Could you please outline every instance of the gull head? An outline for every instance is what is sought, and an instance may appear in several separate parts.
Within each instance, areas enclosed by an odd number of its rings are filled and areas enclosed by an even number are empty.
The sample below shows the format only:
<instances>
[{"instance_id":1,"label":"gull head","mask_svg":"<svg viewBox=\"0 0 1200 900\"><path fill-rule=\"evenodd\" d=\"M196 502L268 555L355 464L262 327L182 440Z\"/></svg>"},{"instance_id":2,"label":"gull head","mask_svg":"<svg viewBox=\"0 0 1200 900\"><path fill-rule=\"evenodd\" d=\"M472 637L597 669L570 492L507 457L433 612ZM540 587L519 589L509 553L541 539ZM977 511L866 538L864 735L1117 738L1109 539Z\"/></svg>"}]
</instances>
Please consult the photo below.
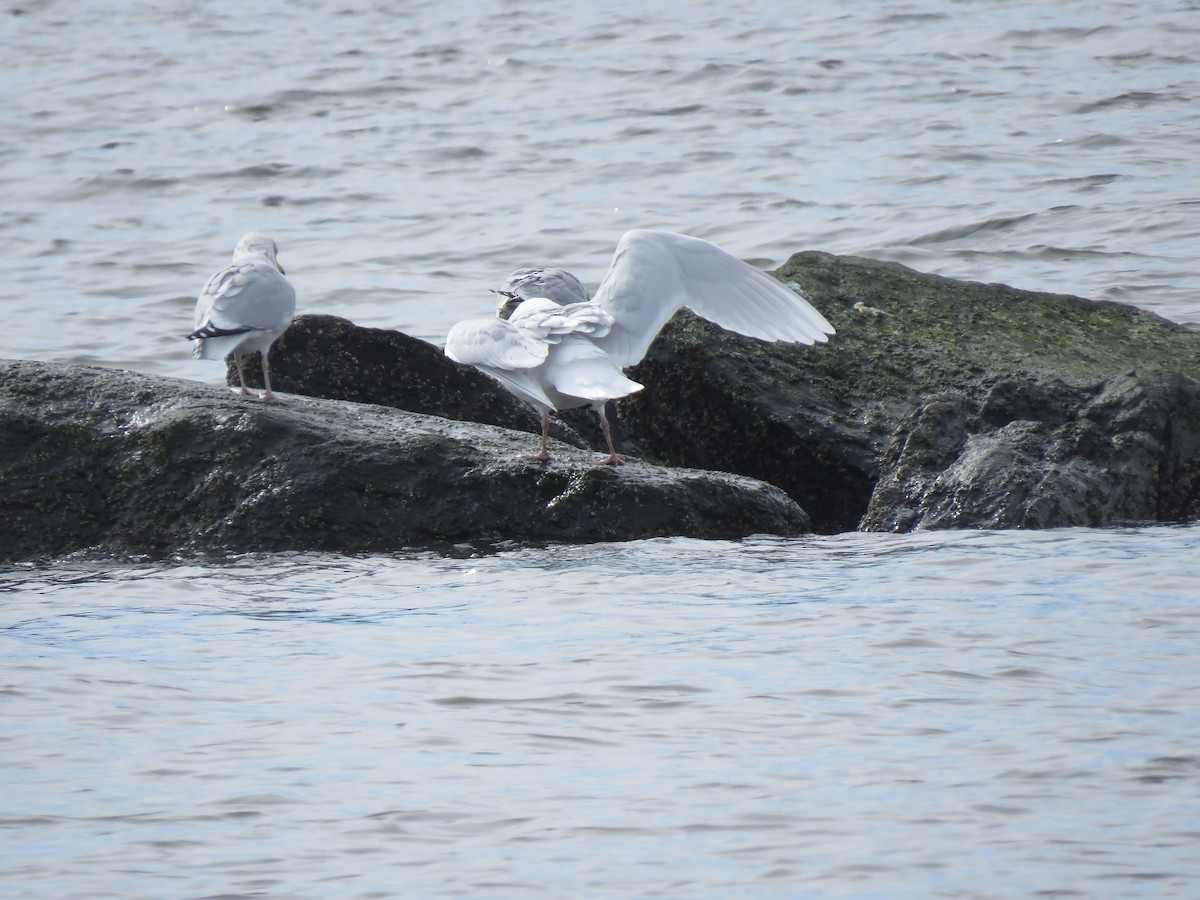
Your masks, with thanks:
<instances>
[{"instance_id":1,"label":"gull head","mask_svg":"<svg viewBox=\"0 0 1200 900\"><path fill-rule=\"evenodd\" d=\"M525 298L512 291L492 289L492 292L500 296L497 305L497 316L502 319L508 319Z\"/></svg>"},{"instance_id":2,"label":"gull head","mask_svg":"<svg viewBox=\"0 0 1200 900\"><path fill-rule=\"evenodd\" d=\"M250 232L243 236L235 248L233 256L234 261L247 257L260 257L265 259L282 274L286 272L277 259L278 248L275 241L267 235L257 232Z\"/></svg>"},{"instance_id":3,"label":"gull head","mask_svg":"<svg viewBox=\"0 0 1200 900\"><path fill-rule=\"evenodd\" d=\"M589 293L581 281L570 272L560 268L550 267L521 268L511 273L499 290L514 293L527 300L536 297L549 299L561 305L589 301Z\"/></svg>"}]
</instances>

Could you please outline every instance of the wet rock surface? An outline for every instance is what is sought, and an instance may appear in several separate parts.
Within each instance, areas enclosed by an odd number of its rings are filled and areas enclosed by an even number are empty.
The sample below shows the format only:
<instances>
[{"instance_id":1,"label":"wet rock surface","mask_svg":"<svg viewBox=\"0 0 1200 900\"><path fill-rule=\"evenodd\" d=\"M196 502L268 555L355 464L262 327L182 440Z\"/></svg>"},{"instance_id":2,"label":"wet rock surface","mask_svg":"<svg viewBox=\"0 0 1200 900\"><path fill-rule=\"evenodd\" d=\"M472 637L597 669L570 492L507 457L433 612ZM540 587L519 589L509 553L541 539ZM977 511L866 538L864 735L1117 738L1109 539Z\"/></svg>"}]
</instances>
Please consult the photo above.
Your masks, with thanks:
<instances>
[{"instance_id":1,"label":"wet rock surface","mask_svg":"<svg viewBox=\"0 0 1200 900\"><path fill-rule=\"evenodd\" d=\"M1134 307L925 275L895 264L807 251L796 255L773 274L797 285L839 331L826 346L765 345L723 332L685 312L672 320L630 376L648 385L645 392L618 404L622 423L643 454L660 461L744 473L774 483L802 502L819 530L908 530L919 527L1059 527L1183 521L1200 516L1200 334Z\"/></svg>"},{"instance_id":2,"label":"wet rock surface","mask_svg":"<svg viewBox=\"0 0 1200 900\"><path fill-rule=\"evenodd\" d=\"M661 464L746 474L781 487L811 514L816 530L908 530L920 527L1046 527L1182 521L1200 516L1200 421L1195 380L1200 369L1200 334L1131 306L926 275L893 263L804 251L773 274L796 285L839 330L828 344L810 347L764 343L722 330L684 311L667 324L643 361L628 372L647 388L615 405L615 432L625 453ZM402 363L375 364L377 332L343 322L331 333L326 317L302 317L295 326L304 348L289 333L277 345L281 383L303 393L359 399L537 432L536 416L483 376L446 360L435 347L398 335L412 350ZM599 446L592 412L577 409L559 417L569 427L557 435L579 446ZM325 383L358 384L356 395ZM331 366L342 367L339 380L323 374Z\"/></svg>"},{"instance_id":3,"label":"wet rock surface","mask_svg":"<svg viewBox=\"0 0 1200 900\"><path fill-rule=\"evenodd\" d=\"M359 326L343 318L325 315L299 316L271 348L270 358L272 383L277 390L315 397L389 406L415 412L527 431L541 435L540 415L478 370L449 361L439 347L397 331ZM590 446L586 440L559 420L552 423L551 436L577 447ZM245 366L246 383L260 390L263 386L258 354L252 354ZM238 383L233 360L227 361L227 381L231 386Z\"/></svg>"},{"instance_id":4,"label":"wet rock surface","mask_svg":"<svg viewBox=\"0 0 1200 900\"><path fill-rule=\"evenodd\" d=\"M120 371L70 365L0 361L0 559L39 559L73 552L163 555L179 552L313 550L365 552L472 542L600 541L671 535L727 539L753 533L793 534L809 529L806 514L779 489L743 477L634 464L616 469L594 465L594 454L556 444L561 460L546 465L522 458L522 433L375 406L299 397L286 404L268 404L220 388Z\"/></svg>"},{"instance_id":5,"label":"wet rock surface","mask_svg":"<svg viewBox=\"0 0 1200 900\"><path fill-rule=\"evenodd\" d=\"M196 383L88 367L0 361L0 559L18 560L79 551L157 554L194 551L327 550L362 552L474 542L600 541L671 535L719 538L815 530L1101 526L1193 520L1200 512L1200 334L1133 307L929 276L894 264L816 253L795 254L775 275L798 286L839 330L826 346L771 345L724 331L685 312L673 318L631 375L647 389L615 405L616 433L632 464L616 469L596 465L597 428L590 410L576 411L556 428L555 463L541 464L523 457L537 446L538 417L492 381L421 340L327 316L301 316L271 350L273 381L294 400L277 406Z\"/></svg>"}]
</instances>

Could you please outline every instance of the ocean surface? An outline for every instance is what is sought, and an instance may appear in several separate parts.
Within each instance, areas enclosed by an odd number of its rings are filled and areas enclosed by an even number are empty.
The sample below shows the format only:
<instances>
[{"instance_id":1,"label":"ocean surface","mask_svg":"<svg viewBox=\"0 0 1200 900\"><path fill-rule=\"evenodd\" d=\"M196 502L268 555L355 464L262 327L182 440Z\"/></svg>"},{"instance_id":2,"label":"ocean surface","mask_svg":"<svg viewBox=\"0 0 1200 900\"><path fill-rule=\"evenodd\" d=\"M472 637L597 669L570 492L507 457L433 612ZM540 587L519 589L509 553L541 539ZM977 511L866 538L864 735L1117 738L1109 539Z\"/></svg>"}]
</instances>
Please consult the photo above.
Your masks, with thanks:
<instances>
[{"instance_id":1,"label":"ocean surface","mask_svg":"<svg viewBox=\"0 0 1200 900\"><path fill-rule=\"evenodd\" d=\"M72 560L0 569L0 898L396 897L1200 897L1200 526L1035 532L957 532L508 548L474 556L293 554L169 560ZM192 360L185 337L199 287L252 228L275 236L303 313L330 313L440 342L453 322L492 310L491 289L520 264L564 264L594 286L625 229L655 227L702 236L767 269L805 248L894 260L926 272L1135 304L1181 323L1200 326L1200 3L931 0L927 2L641 2L624 8L566 0L393 3L8 0L0 8L0 260L0 357L80 362L219 384L222 364Z\"/></svg>"}]
</instances>

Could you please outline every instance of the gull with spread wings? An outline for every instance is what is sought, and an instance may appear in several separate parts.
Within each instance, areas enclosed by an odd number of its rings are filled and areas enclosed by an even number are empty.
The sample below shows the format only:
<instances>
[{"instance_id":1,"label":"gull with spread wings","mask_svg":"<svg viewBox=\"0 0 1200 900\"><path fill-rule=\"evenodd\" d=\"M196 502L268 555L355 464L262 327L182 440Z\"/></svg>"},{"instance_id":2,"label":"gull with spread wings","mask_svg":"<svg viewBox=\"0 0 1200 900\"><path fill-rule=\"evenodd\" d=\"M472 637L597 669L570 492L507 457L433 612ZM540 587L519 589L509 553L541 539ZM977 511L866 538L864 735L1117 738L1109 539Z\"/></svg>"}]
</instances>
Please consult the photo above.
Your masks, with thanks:
<instances>
[{"instance_id":1,"label":"gull with spread wings","mask_svg":"<svg viewBox=\"0 0 1200 900\"><path fill-rule=\"evenodd\" d=\"M452 326L444 350L450 359L477 367L542 412L542 446L535 459L548 460L549 412L589 405L596 409L609 451L605 464L620 465L605 412L606 403L644 389L642 385L626 377L621 370L640 361L661 328L681 306L727 329L762 340L804 343L825 342L835 329L801 295L713 244L694 237L661 231L633 230L622 236L608 271L592 299L576 276L557 268L521 269L511 274L502 289L496 318L471 319Z\"/></svg>"}]
</instances>

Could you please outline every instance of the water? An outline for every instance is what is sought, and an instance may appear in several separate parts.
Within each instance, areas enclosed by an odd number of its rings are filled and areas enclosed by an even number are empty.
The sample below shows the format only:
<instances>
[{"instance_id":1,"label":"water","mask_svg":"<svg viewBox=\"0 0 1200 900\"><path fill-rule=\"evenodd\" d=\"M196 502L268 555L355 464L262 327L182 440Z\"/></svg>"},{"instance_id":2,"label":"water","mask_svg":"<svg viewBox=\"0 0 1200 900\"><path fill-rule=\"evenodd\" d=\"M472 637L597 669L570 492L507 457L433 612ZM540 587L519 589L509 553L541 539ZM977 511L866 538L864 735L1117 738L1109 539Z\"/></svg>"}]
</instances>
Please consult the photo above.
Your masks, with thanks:
<instances>
[{"instance_id":1,"label":"water","mask_svg":"<svg viewBox=\"0 0 1200 900\"><path fill-rule=\"evenodd\" d=\"M4 872L8 896L602 896L1191 896L1200 881L1200 740L1196 530L869 535L716 543L682 540L506 552L481 558L289 556L161 566L67 563L49 570L15 570L1 581L5 670Z\"/></svg>"},{"instance_id":2,"label":"water","mask_svg":"<svg viewBox=\"0 0 1200 900\"><path fill-rule=\"evenodd\" d=\"M631 227L663 227L712 239L741 255L771 267L802 248L865 254L948 275L1136 303L1181 321L1200 322L1195 146L1200 139L1200 11L1190 2L937 2L731 4L650 0L617 11L602 4L481 0L355 7L318 1L246 4L220 0L188 4L35 1L7 7L1 24L6 104L0 115L0 241L7 265L0 305L39 313L7 319L0 355L69 360L217 381L222 367L190 360L184 341L198 289L246 231L256 227L277 237L303 312L327 312L440 342L453 321L492 310L491 288L520 263L567 264L592 284L600 280L619 235Z\"/></svg>"},{"instance_id":3,"label":"water","mask_svg":"<svg viewBox=\"0 0 1200 900\"><path fill-rule=\"evenodd\" d=\"M1200 894L1197 617L1200 527L1094 531L856 535L731 543L673 540L501 552L482 557L278 555L216 560L62 562L1 572L0 895L7 897L734 896L1194 896ZM0 186L1 356L84 362L219 383L220 364L191 361L185 341L198 288L251 227L275 235L304 312L326 312L440 341L453 321L491 309L489 289L519 264L564 263L594 285L624 229L655 226L700 235L766 267L803 248L869 255L948 275L1137 304L1184 323L1200 323L1195 147L1200 145L1200 9L1190 2L909 2L792 4L504 2L363 5L298 2L160 4L33 0L0 10Z\"/></svg>"}]
</instances>

